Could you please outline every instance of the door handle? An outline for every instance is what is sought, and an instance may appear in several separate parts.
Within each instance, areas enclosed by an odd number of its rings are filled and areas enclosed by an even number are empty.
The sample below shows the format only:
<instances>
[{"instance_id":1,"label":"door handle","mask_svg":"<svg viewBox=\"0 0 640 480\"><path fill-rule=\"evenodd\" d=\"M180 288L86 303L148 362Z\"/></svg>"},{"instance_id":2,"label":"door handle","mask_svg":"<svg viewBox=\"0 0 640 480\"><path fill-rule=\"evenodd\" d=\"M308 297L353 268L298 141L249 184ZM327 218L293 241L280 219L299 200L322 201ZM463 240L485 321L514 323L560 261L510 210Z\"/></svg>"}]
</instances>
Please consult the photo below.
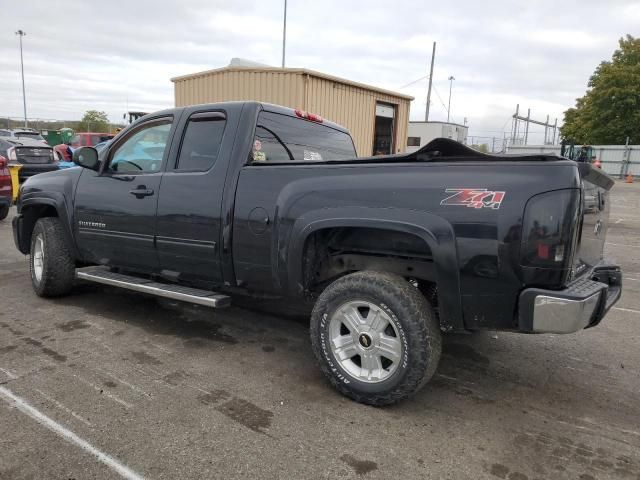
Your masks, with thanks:
<instances>
[{"instance_id":1,"label":"door handle","mask_svg":"<svg viewBox=\"0 0 640 480\"><path fill-rule=\"evenodd\" d=\"M140 185L135 189L130 190L129 193L136 196L136 197L140 199L146 196L150 196L154 194L154 190L146 188L144 185Z\"/></svg>"}]
</instances>

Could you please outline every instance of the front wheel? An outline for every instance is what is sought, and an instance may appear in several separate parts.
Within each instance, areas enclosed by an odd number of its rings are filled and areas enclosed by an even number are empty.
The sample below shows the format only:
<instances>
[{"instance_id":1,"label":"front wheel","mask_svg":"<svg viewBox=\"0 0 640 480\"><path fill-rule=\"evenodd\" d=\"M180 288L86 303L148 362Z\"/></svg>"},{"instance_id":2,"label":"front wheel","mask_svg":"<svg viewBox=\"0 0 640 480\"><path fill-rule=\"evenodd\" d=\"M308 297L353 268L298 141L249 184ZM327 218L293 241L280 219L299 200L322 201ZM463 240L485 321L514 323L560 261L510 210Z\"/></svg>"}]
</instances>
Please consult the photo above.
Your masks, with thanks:
<instances>
[{"instance_id":1,"label":"front wheel","mask_svg":"<svg viewBox=\"0 0 640 480\"><path fill-rule=\"evenodd\" d=\"M10 208L9 205L4 205L6 206L0 206L0 220L3 220L8 216Z\"/></svg>"},{"instance_id":2,"label":"front wheel","mask_svg":"<svg viewBox=\"0 0 640 480\"><path fill-rule=\"evenodd\" d=\"M31 240L30 270L33 288L38 296L48 297L59 296L69 293L73 286L75 274L75 263L72 256L61 223L57 217L45 217L38 220L34 227Z\"/></svg>"},{"instance_id":3,"label":"front wheel","mask_svg":"<svg viewBox=\"0 0 640 480\"><path fill-rule=\"evenodd\" d=\"M345 276L335 281L323 291L315 305L311 319L311 338L313 349L323 371L333 385L343 394L359 402L377 406L393 404L418 391L435 373L441 353L441 334L436 317L431 306L419 290L401 277L390 273L362 271Z\"/></svg>"}]
</instances>

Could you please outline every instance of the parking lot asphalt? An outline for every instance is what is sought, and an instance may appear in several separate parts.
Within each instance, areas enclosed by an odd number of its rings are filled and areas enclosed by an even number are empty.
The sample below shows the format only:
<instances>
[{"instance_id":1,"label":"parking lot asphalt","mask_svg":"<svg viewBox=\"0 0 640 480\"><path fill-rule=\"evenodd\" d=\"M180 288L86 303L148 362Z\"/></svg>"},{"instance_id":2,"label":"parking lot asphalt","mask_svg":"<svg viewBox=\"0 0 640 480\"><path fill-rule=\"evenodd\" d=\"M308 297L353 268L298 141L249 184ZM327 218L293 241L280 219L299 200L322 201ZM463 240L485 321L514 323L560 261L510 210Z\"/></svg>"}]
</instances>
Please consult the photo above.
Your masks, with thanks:
<instances>
[{"instance_id":1,"label":"parking lot asphalt","mask_svg":"<svg viewBox=\"0 0 640 480\"><path fill-rule=\"evenodd\" d=\"M9 218L0 224L0 479L65 479L118 478L199 479L203 478L360 479L426 478L443 479L640 479L640 184L617 183L613 190L607 253L625 268L623 298L598 327L572 335L523 335L497 332L445 336L443 357L435 378L416 397L390 408L374 408L354 403L335 392L324 379L312 356L305 316L246 309L240 297L231 308L217 311L169 302L98 285L80 285L71 296L54 300L38 298L31 290L27 259L14 249Z\"/></svg>"}]
</instances>

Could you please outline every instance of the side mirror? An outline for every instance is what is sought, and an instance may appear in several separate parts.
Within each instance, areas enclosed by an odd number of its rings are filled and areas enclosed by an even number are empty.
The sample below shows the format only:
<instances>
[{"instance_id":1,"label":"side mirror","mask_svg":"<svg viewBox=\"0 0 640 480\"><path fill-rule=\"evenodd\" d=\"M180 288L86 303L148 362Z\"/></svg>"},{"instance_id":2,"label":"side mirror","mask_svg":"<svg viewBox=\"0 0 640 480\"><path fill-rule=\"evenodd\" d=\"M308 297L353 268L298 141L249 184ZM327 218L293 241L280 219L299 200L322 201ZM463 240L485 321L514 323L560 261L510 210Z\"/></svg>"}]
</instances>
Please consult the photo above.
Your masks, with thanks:
<instances>
[{"instance_id":1,"label":"side mirror","mask_svg":"<svg viewBox=\"0 0 640 480\"><path fill-rule=\"evenodd\" d=\"M98 159L98 153L95 148L91 147L81 147L74 150L72 158L74 163L82 167L96 171L98 170L100 163Z\"/></svg>"}]
</instances>

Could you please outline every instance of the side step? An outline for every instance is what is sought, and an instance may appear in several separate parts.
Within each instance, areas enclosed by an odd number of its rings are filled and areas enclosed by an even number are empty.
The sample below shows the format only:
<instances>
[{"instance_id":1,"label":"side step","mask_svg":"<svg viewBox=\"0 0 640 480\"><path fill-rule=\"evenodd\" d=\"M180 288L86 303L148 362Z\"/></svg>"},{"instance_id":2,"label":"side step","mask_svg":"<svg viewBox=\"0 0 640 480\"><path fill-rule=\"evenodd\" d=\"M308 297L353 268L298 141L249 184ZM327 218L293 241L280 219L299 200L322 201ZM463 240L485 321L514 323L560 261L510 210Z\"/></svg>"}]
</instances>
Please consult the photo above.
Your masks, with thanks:
<instances>
[{"instance_id":1,"label":"side step","mask_svg":"<svg viewBox=\"0 0 640 480\"><path fill-rule=\"evenodd\" d=\"M220 308L229 306L231 302L231 298L226 295L209 291L175 285L159 283L148 279L112 272L104 267L98 266L80 268L76 270L76 277L79 279L127 289L157 296L216 308Z\"/></svg>"}]
</instances>

